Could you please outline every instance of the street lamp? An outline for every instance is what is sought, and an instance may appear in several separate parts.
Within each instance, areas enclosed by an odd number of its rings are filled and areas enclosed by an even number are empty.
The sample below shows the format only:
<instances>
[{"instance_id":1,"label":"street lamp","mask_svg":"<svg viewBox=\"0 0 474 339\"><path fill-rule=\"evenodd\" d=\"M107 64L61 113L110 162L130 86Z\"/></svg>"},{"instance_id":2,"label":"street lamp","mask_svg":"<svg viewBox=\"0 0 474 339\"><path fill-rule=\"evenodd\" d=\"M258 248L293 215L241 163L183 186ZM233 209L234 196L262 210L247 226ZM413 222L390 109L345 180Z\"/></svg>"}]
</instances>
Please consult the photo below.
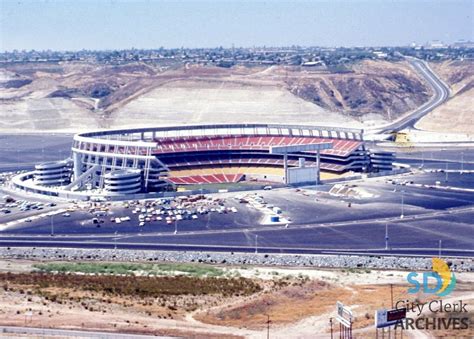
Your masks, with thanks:
<instances>
[{"instance_id":1,"label":"street lamp","mask_svg":"<svg viewBox=\"0 0 474 339\"><path fill-rule=\"evenodd\" d=\"M255 254L258 254L258 235L255 235Z\"/></svg>"},{"instance_id":2,"label":"street lamp","mask_svg":"<svg viewBox=\"0 0 474 339\"><path fill-rule=\"evenodd\" d=\"M50 217L51 225L51 236L54 236L54 227L53 218L53 214L51 214L51 219Z\"/></svg>"},{"instance_id":3,"label":"street lamp","mask_svg":"<svg viewBox=\"0 0 474 339\"><path fill-rule=\"evenodd\" d=\"M175 229L174 234L177 234L178 232L177 226L178 222L177 218L175 221Z\"/></svg>"},{"instance_id":4,"label":"street lamp","mask_svg":"<svg viewBox=\"0 0 474 339\"><path fill-rule=\"evenodd\" d=\"M403 219L404 217L404 190L401 190L401 212L400 219Z\"/></svg>"},{"instance_id":5,"label":"street lamp","mask_svg":"<svg viewBox=\"0 0 474 339\"><path fill-rule=\"evenodd\" d=\"M385 228L385 250L388 250L389 248L389 243L388 228L388 223L386 223Z\"/></svg>"}]
</instances>

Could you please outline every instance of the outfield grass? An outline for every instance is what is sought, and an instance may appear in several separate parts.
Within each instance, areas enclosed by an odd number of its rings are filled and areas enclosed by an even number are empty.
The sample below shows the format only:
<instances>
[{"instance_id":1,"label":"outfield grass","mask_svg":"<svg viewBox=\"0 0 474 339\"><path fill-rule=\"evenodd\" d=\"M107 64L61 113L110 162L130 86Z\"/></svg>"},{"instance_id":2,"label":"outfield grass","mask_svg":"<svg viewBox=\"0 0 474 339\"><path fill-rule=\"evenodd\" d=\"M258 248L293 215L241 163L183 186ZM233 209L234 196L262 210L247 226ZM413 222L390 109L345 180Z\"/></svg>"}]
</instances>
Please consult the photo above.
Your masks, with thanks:
<instances>
[{"instance_id":1,"label":"outfield grass","mask_svg":"<svg viewBox=\"0 0 474 339\"><path fill-rule=\"evenodd\" d=\"M127 275L177 275L181 274L198 277L205 276L216 277L224 275L223 269L216 268L211 266L199 264L173 263L157 264L123 263L71 263L65 262L63 263L46 263L32 265L38 270L43 272L74 273L96 274Z\"/></svg>"}]
</instances>

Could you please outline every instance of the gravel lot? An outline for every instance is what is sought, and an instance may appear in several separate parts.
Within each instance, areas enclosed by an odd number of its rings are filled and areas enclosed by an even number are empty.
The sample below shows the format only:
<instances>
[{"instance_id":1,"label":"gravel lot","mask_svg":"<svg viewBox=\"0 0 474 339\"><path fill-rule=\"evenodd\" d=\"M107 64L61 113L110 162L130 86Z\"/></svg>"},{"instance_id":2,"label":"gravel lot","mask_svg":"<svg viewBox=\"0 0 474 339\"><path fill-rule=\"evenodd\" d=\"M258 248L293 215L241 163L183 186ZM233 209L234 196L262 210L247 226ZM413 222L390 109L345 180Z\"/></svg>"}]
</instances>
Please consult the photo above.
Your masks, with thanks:
<instances>
[{"instance_id":1,"label":"gravel lot","mask_svg":"<svg viewBox=\"0 0 474 339\"><path fill-rule=\"evenodd\" d=\"M39 248L0 248L0 258L7 259L52 260L81 261L117 261L138 262L145 261L168 262L195 262L212 264L245 265L282 266L327 268L354 268L387 269L431 270L431 258L393 257L363 256L323 255L266 254L203 252L148 251L99 249L67 249L57 248L53 249ZM474 259L446 259L451 263L454 270L468 272L474 271Z\"/></svg>"}]
</instances>

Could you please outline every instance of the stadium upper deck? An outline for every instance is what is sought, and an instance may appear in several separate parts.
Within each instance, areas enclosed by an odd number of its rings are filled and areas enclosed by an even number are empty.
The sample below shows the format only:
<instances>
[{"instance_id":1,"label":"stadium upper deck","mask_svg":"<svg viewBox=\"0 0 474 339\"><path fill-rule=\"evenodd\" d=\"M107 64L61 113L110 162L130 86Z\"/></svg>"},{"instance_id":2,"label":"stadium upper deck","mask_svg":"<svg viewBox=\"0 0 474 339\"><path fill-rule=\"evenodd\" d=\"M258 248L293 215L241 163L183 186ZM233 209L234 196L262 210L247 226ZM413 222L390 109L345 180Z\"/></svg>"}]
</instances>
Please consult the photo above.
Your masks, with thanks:
<instances>
[{"instance_id":1,"label":"stadium upper deck","mask_svg":"<svg viewBox=\"0 0 474 339\"><path fill-rule=\"evenodd\" d=\"M299 145L313 143L331 142L334 147L329 150L324 150L320 152L323 154L334 155L342 157L348 156L356 149L361 146L362 142L357 140L334 139L309 136L300 137L286 136L258 135L230 135L228 136L210 136L188 137L162 138L155 139L157 146L153 153L157 155L164 153L221 151L252 150L268 150L270 146Z\"/></svg>"}]
</instances>

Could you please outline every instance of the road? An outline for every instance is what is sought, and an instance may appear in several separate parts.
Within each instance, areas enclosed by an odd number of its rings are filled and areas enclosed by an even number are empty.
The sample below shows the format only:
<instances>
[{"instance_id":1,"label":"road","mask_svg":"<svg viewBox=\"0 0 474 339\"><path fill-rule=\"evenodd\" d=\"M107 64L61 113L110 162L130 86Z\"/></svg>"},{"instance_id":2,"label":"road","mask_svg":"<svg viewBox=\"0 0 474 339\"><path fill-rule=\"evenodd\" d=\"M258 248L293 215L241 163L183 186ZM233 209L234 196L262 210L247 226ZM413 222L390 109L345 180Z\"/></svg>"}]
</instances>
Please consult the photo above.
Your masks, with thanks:
<instances>
[{"instance_id":1,"label":"road","mask_svg":"<svg viewBox=\"0 0 474 339\"><path fill-rule=\"evenodd\" d=\"M370 134L385 134L402 130L409 127L413 128L417 121L434 109L443 103L449 98L450 92L448 87L429 67L426 62L418 59L406 57L406 58L418 73L423 76L434 92L434 94L431 99L408 115L401 118L387 125L377 127L373 129L369 129L366 131Z\"/></svg>"},{"instance_id":2,"label":"road","mask_svg":"<svg viewBox=\"0 0 474 339\"><path fill-rule=\"evenodd\" d=\"M89 235L60 235L52 237L48 235L8 235L0 236L0 247L49 247L110 249L114 248L136 250L166 250L183 251L252 252L256 250L254 243L243 243L239 241L232 243L190 243L185 239L199 235L207 237L212 235L227 238L237 238L243 234L257 232L265 239L265 232L276 232L285 230L284 227L277 229L267 226L259 226L242 229L200 230L186 231L181 231L177 234L158 232L143 234L122 234L118 236L113 234ZM337 254L380 255L429 256L438 254L439 248L433 247L416 245L407 247L401 243L393 246L387 250L375 243L366 244L366 247L353 247L357 242L336 247L318 246L294 243L283 245L270 243L258 245L258 251L263 253ZM399 216L368 219L363 220L364 223L379 224L393 223L402 225L407 222L418 220L427 220L472 212L474 207L468 206L433 211L405 216L402 220ZM340 227L356 225L361 234L361 220L344 221L312 224L291 225L289 230L293 232L299 230L306 232L313 229L327 230L334 232ZM474 250L467 248L443 247L442 251L444 255L455 257L474 257ZM320 233L319 237L324 236Z\"/></svg>"},{"instance_id":3,"label":"road","mask_svg":"<svg viewBox=\"0 0 474 339\"><path fill-rule=\"evenodd\" d=\"M152 336L144 335L128 334L124 334L108 332L98 332L94 331L74 330L58 329L46 328L23 327L9 326L0 326L0 337L4 334L14 334L16 338L19 335L31 335L43 337L46 336L74 337L85 338L115 339L119 339L148 338L172 338L174 337Z\"/></svg>"}]
</instances>

